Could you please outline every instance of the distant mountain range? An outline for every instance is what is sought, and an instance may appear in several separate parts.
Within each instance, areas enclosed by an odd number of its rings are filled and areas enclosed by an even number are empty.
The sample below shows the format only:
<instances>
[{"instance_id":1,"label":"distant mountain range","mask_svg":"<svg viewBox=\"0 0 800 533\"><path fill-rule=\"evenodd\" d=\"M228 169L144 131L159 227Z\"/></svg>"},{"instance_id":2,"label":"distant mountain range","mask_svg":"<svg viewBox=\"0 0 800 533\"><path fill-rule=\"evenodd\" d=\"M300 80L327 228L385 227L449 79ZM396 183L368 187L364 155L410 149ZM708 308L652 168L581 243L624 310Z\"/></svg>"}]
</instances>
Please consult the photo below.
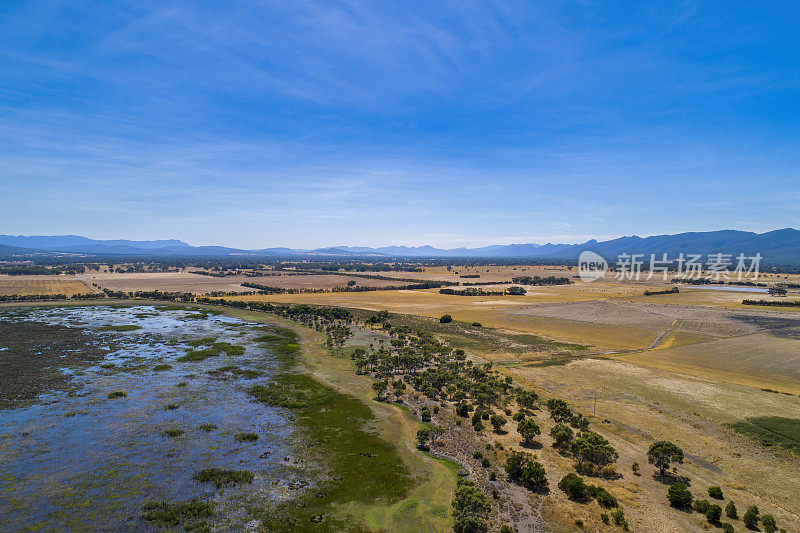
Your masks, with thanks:
<instances>
[{"instance_id":1,"label":"distant mountain range","mask_svg":"<svg viewBox=\"0 0 800 533\"><path fill-rule=\"evenodd\" d=\"M371 247L339 246L315 249L273 248L249 250L215 246L193 246L176 239L145 241L119 240L96 240L78 236L20 236L0 235L0 257L9 258L39 255L73 254L95 256L198 257L229 257L240 256L282 258L300 257L368 259L385 258L476 258L563 260L576 259L583 250L593 250L612 262L619 254L668 254L671 258L681 253L690 254L729 253L735 256L741 252L747 255L762 254L765 263L780 264L800 264L800 231L790 228L760 233L731 230L695 232L645 237L632 236L599 242L594 239L581 244L520 244L496 245L474 248L439 249L430 246L410 247L403 246Z\"/></svg>"}]
</instances>

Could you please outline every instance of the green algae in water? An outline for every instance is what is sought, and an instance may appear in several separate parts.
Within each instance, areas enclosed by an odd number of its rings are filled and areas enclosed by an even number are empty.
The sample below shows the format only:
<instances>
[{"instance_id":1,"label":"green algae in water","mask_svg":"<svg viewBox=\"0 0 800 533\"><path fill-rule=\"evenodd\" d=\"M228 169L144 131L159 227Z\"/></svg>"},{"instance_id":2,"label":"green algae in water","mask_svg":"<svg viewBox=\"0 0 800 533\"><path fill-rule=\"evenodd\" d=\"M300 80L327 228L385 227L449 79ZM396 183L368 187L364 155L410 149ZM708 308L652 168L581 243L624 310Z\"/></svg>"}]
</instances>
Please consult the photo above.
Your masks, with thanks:
<instances>
[{"instance_id":1,"label":"green algae in water","mask_svg":"<svg viewBox=\"0 0 800 533\"><path fill-rule=\"evenodd\" d=\"M217 351L224 352L230 356L237 356L245 354L245 347L239 345L235 345L227 342L215 342L211 348Z\"/></svg>"},{"instance_id":2,"label":"green algae in water","mask_svg":"<svg viewBox=\"0 0 800 533\"><path fill-rule=\"evenodd\" d=\"M325 404L330 398L329 392L321 387L315 387L310 383L307 375L286 375L281 377L279 381L261 385L256 385L250 388L249 393L258 401L274 406L288 408L306 408Z\"/></svg>"},{"instance_id":3,"label":"green algae in water","mask_svg":"<svg viewBox=\"0 0 800 533\"><path fill-rule=\"evenodd\" d=\"M127 393L124 391L113 391L115 392L108 393L107 398L110 399L115 399L120 398L127 397Z\"/></svg>"},{"instance_id":4,"label":"green algae in water","mask_svg":"<svg viewBox=\"0 0 800 533\"><path fill-rule=\"evenodd\" d=\"M217 342L217 337L204 337L206 338L193 339L186 341L186 345L187 344L193 347L206 346L210 346Z\"/></svg>"},{"instance_id":5,"label":"green algae in water","mask_svg":"<svg viewBox=\"0 0 800 533\"><path fill-rule=\"evenodd\" d=\"M254 474L247 470L237 470L223 469L215 467L211 467L202 470L194 475L194 479L201 483L212 482L216 484L217 488L221 488L228 485L237 484L248 484L253 482L254 478Z\"/></svg>"},{"instance_id":6,"label":"green algae in water","mask_svg":"<svg viewBox=\"0 0 800 533\"><path fill-rule=\"evenodd\" d=\"M214 511L212 503L194 498L185 502L174 502L165 500L148 502L143 506L143 518L151 524L166 527L175 527L183 524L186 531L207 529L207 519L213 517Z\"/></svg>"},{"instance_id":7,"label":"green algae in water","mask_svg":"<svg viewBox=\"0 0 800 533\"><path fill-rule=\"evenodd\" d=\"M168 364L158 364L153 367L154 372L155 371L164 371L169 370L173 368L172 365Z\"/></svg>"},{"instance_id":8,"label":"green algae in water","mask_svg":"<svg viewBox=\"0 0 800 533\"><path fill-rule=\"evenodd\" d=\"M178 428L170 428L166 430L162 433L167 437L174 438L182 436L186 432L182 429Z\"/></svg>"},{"instance_id":9,"label":"green algae in water","mask_svg":"<svg viewBox=\"0 0 800 533\"><path fill-rule=\"evenodd\" d=\"M295 415L303 440L308 446L308 458L323 464L327 474L325 482L314 490L267 511L252 510L261 518L266 530L284 530L288 527L297 531L311 530L318 532L360 531L368 529L331 515L332 509L354 503L373 504L387 504L406 497L414 483L410 470L398 454L394 446L365 427L375 418L369 406L350 395L340 393L322 384L306 374L297 374L286 371L277 375L275 382L253 386L248 392L258 401L291 409ZM283 332L283 343L276 348L277 353L283 355L289 371L293 365L294 357L300 347L293 332Z\"/></svg>"},{"instance_id":10,"label":"green algae in water","mask_svg":"<svg viewBox=\"0 0 800 533\"><path fill-rule=\"evenodd\" d=\"M254 341L257 342L271 342L284 340L284 337L280 336L281 335L270 334L266 334L255 338Z\"/></svg>"},{"instance_id":11,"label":"green algae in water","mask_svg":"<svg viewBox=\"0 0 800 533\"><path fill-rule=\"evenodd\" d=\"M197 428L200 430L205 433L209 433L216 430L217 429L217 425L212 423L204 423L206 424L202 424Z\"/></svg>"},{"instance_id":12,"label":"green algae in water","mask_svg":"<svg viewBox=\"0 0 800 533\"><path fill-rule=\"evenodd\" d=\"M256 442L259 438L258 434L250 432L242 432L235 434L234 439L238 442L244 443L247 442Z\"/></svg>"}]
</instances>

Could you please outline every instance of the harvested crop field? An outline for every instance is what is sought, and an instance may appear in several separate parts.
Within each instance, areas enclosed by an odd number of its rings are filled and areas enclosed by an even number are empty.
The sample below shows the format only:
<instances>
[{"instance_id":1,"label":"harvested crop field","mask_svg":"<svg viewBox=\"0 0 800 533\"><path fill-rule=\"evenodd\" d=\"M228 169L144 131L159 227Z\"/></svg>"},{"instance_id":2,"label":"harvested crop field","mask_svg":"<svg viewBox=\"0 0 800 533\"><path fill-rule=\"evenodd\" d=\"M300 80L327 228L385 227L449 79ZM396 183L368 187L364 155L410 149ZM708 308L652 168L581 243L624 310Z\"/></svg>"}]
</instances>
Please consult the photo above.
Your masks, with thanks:
<instances>
[{"instance_id":1,"label":"harvested crop field","mask_svg":"<svg viewBox=\"0 0 800 533\"><path fill-rule=\"evenodd\" d=\"M701 343L646 351L618 356L619 359L665 370L764 389L770 389L800 395L800 340L773 333L758 333L731 338L715 340Z\"/></svg>"},{"instance_id":2,"label":"harvested crop field","mask_svg":"<svg viewBox=\"0 0 800 533\"><path fill-rule=\"evenodd\" d=\"M200 294L216 291L233 292L255 291L256 289L240 286L246 282L267 286L291 289L328 289L347 286L348 281L355 281L358 286L386 286L397 282L339 275L295 275L291 274L255 277L238 276L218 277L200 275L187 272L171 272L169 273L130 273L120 274L102 273L88 276L86 281L114 291L137 291L158 290L168 292L189 292Z\"/></svg>"},{"instance_id":3,"label":"harvested crop field","mask_svg":"<svg viewBox=\"0 0 800 533\"><path fill-rule=\"evenodd\" d=\"M83 282L79 280L57 276L0 276L0 295L46 295L63 294L70 296L77 294L85 294L96 292Z\"/></svg>"}]
</instances>

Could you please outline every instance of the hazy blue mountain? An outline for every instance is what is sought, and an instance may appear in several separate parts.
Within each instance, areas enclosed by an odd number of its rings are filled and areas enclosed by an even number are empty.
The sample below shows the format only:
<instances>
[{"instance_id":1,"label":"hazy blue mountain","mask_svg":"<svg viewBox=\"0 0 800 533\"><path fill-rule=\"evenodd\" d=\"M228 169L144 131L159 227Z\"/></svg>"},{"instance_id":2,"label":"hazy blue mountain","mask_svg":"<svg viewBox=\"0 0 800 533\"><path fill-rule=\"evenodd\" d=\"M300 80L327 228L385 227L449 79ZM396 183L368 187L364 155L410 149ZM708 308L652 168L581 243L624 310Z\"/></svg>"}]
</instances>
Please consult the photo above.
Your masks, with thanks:
<instances>
[{"instance_id":1,"label":"hazy blue mountain","mask_svg":"<svg viewBox=\"0 0 800 533\"><path fill-rule=\"evenodd\" d=\"M22 236L0 235L0 244L10 246L48 250L68 251L67 248L77 249L83 246L94 246L129 247L135 249L158 249L168 247L191 247L186 243L176 239L166 240L143 241L121 240L96 240L74 235L56 236Z\"/></svg>"},{"instance_id":2,"label":"hazy blue mountain","mask_svg":"<svg viewBox=\"0 0 800 533\"><path fill-rule=\"evenodd\" d=\"M29 254L38 252L38 250L27 248L23 248L19 247L0 244L0 258L11 258L11 257L23 254Z\"/></svg>"},{"instance_id":3,"label":"hazy blue mountain","mask_svg":"<svg viewBox=\"0 0 800 533\"><path fill-rule=\"evenodd\" d=\"M660 235L643 238L635 236L620 238L602 242L593 242L568 246L540 257L564 259L574 259L584 250L588 249L597 252L611 262L621 254L655 254L659 257L665 252L670 257L674 257L681 253L705 255L718 252L735 255L743 253L749 256L760 253L766 262L781 263L800 263L800 231L789 228L759 234L743 231L727 230L704 232L690 232L672 235Z\"/></svg>"},{"instance_id":4,"label":"hazy blue mountain","mask_svg":"<svg viewBox=\"0 0 800 533\"><path fill-rule=\"evenodd\" d=\"M612 262L621 254L668 254L672 259L680 253L705 255L718 252L735 255L742 253L750 256L760 252L766 263L800 264L800 231L789 228L759 234L745 231L729 230L694 232L646 237L628 236L601 242L591 240L581 244L560 244L548 243L543 245L531 243L487 246L475 248L440 249L430 246L409 247L405 246L367 247L335 246L316 249L299 249L280 247L248 250L217 246L191 246L179 240L132 241L128 240L95 240L77 236L18 236L0 235L0 255L5 257L45 250L50 251L103 256L108 255L192 257L255 256L292 258L305 256L337 258L369 259L378 257L433 258L466 258L539 259L545 260L576 259L583 250L593 250Z\"/></svg>"}]
</instances>

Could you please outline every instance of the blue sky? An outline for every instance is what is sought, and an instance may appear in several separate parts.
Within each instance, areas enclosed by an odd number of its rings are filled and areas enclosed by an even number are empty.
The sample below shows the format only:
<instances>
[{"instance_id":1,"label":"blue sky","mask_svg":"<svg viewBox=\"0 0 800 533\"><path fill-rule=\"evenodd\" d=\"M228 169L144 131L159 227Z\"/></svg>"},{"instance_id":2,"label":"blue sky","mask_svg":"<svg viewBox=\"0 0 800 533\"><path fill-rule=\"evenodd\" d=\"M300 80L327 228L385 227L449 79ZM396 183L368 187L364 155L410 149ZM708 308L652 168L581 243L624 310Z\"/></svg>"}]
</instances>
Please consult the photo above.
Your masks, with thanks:
<instances>
[{"instance_id":1,"label":"blue sky","mask_svg":"<svg viewBox=\"0 0 800 533\"><path fill-rule=\"evenodd\" d=\"M729 228L762 231L800 224L800 8L797 2L368 2L364 1L230 2L71 2L0 2L0 234L79 234L97 238L179 238L194 244L220 244L240 247L423 244L447 247L518 242L579 242L587 239Z\"/></svg>"}]
</instances>

